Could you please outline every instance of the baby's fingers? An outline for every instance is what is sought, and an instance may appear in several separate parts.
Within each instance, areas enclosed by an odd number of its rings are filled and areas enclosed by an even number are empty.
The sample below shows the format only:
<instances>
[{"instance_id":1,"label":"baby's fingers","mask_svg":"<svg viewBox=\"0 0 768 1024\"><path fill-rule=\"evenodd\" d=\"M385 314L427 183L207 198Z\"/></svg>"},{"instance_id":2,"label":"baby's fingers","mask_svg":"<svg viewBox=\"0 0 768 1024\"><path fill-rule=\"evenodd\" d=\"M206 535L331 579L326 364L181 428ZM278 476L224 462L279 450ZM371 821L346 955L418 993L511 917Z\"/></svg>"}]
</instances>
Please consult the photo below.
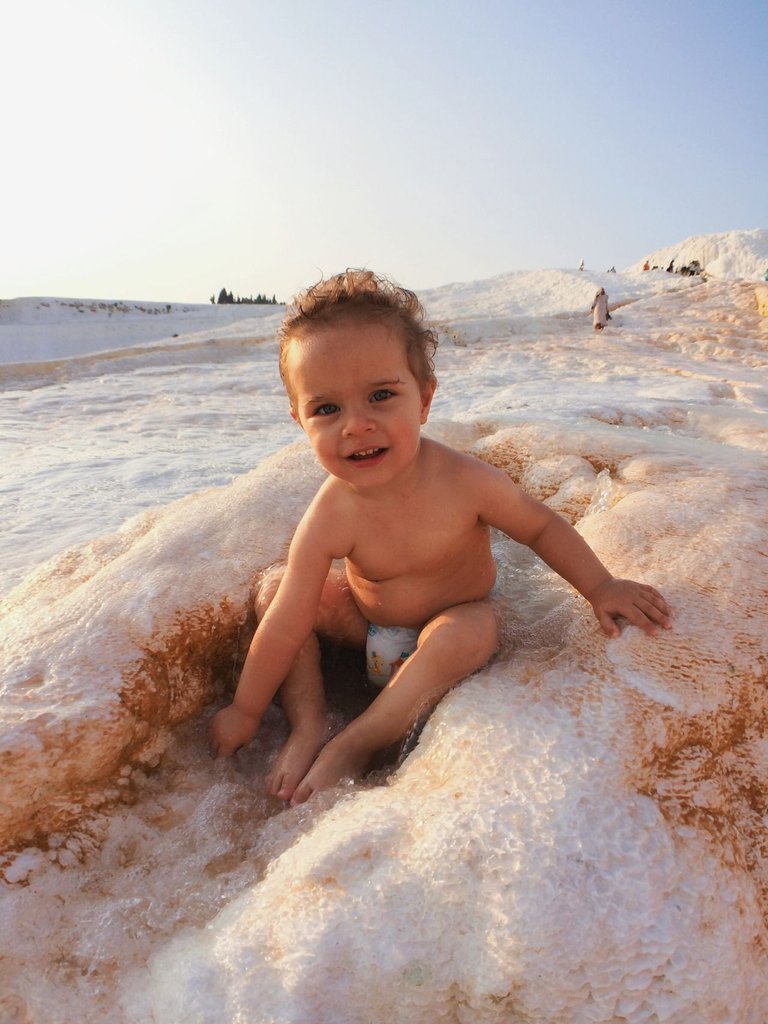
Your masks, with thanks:
<instances>
[{"instance_id":1,"label":"baby's fingers","mask_svg":"<svg viewBox=\"0 0 768 1024\"><path fill-rule=\"evenodd\" d=\"M637 604L646 616L652 621L661 625L665 628L671 628L672 617L672 610L662 595L652 588L646 588L650 593L644 594L642 598L638 600Z\"/></svg>"},{"instance_id":2,"label":"baby's fingers","mask_svg":"<svg viewBox=\"0 0 768 1024\"><path fill-rule=\"evenodd\" d=\"M666 629L671 628L671 620L669 614L655 603L641 598L636 601L625 613L625 617L631 623L644 631L647 635L654 636L658 634L658 625Z\"/></svg>"},{"instance_id":3,"label":"baby's fingers","mask_svg":"<svg viewBox=\"0 0 768 1024\"><path fill-rule=\"evenodd\" d=\"M654 616L645 612L638 607L634 607L626 616L629 622L641 629L649 636L654 636L658 635L657 620Z\"/></svg>"},{"instance_id":4,"label":"baby's fingers","mask_svg":"<svg viewBox=\"0 0 768 1024\"><path fill-rule=\"evenodd\" d=\"M209 743L209 752L213 758L224 757L228 757L232 755L245 745L241 738L225 734L219 737L215 733L211 735Z\"/></svg>"},{"instance_id":5,"label":"baby's fingers","mask_svg":"<svg viewBox=\"0 0 768 1024\"><path fill-rule=\"evenodd\" d=\"M595 614L604 633L610 637L618 637L622 631L612 615L607 612L595 610Z\"/></svg>"},{"instance_id":6,"label":"baby's fingers","mask_svg":"<svg viewBox=\"0 0 768 1024\"><path fill-rule=\"evenodd\" d=\"M618 637L621 631L618 620L623 620L643 630L647 635L654 636L658 634L658 627L671 628L671 610L661 595L649 588L643 588L624 595L621 601L594 606L596 616L605 634L611 637Z\"/></svg>"}]
</instances>

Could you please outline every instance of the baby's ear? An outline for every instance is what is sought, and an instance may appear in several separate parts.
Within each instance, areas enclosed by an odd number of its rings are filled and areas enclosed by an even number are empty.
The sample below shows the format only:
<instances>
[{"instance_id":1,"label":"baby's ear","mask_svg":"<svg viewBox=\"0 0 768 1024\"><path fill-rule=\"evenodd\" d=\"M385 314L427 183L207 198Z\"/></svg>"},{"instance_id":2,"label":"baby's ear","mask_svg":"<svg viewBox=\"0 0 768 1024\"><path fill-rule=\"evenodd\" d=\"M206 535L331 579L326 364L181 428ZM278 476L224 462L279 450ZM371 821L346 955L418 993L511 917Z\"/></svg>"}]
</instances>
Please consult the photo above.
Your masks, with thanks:
<instances>
[{"instance_id":1,"label":"baby's ear","mask_svg":"<svg viewBox=\"0 0 768 1024\"><path fill-rule=\"evenodd\" d=\"M436 378L432 377L426 383L422 385L421 392L421 397L422 405L420 422L424 425L427 421L435 391L437 386L437 382Z\"/></svg>"}]
</instances>

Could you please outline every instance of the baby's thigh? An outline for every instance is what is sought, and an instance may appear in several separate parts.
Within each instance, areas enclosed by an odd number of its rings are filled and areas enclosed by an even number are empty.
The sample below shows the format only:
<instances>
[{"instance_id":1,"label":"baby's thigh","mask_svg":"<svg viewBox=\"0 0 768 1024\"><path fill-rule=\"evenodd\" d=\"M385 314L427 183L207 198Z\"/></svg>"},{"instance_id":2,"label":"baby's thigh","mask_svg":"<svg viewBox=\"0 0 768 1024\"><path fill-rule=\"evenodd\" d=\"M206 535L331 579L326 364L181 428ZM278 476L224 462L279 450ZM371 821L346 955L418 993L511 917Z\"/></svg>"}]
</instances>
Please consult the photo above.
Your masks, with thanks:
<instances>
[{"instance_id":1,"label":"baby's thigh","mask_svg":"<svg viewBox=\"0 0 768 1024\"><path fill-rule=\"evenodd\" d=\"M359 609L353 598L344 569L332 568L323 588L315 628L318 633L341 645L356 648L364 648L367 640L368 622Z\"/></svg>"}]
</instances>

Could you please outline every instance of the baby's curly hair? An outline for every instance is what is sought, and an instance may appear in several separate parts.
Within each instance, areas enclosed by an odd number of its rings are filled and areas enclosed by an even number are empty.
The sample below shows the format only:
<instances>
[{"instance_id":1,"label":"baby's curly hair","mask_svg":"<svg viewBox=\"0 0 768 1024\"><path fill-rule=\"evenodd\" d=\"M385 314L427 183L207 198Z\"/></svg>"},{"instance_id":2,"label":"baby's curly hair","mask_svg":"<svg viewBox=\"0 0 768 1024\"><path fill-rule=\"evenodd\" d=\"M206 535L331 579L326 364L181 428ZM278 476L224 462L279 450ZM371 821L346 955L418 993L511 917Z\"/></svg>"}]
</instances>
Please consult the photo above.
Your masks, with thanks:
<instances>
[{"instance_id":1,"label":"baby's curly hair","mask_svg":"<svg viewBox=\"0 0 768 1024\"><path fill-rule=\"evenodd\" d=\"M369 270L349 269L326 280L323 279L297 296L288 310L279 331L280 350L279 365L281 377L290 395L290 388L286 370L287 351L291 341L304 337L314 329L323 328L348 320L371 323L382 322L401 331L405 339L408 363L418 382L423 385L435 379L434 368L434 355L438 344L436 331L425 325L425 312L415 293L399 286Z\"/></svg>"}]
</instances>

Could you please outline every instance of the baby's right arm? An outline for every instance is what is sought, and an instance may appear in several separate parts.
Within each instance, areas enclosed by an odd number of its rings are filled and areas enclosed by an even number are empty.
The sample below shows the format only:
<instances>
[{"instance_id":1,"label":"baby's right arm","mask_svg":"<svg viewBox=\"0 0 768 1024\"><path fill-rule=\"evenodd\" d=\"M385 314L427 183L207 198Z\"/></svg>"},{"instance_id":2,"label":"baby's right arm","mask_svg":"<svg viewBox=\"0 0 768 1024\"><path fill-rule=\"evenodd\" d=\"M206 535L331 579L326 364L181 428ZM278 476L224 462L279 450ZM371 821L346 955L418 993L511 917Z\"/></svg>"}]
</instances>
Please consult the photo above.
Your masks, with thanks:
<instances>
[{"instance_id":1,"label":"baby's right arm","mask_svg":"<svg viewBox=\"0 0 768 1024\"><path fill-rule=\"evenodd\" d=\"M292 597L292 581L288 569L283 579L275 599L257 628L247 654L232 704L218 712L212 720L210 734L210 752L213 757L228 756L251 741L258 731L263 715L289 671L297 654L311 631L314 619L309 617L307 609L297 609L297 603Z\"/></svg>"},{"instance_id":2,"label":"baby's right arm","mask_svg":"<svg viewBox=\"0 0 768 1024\"><path fill-rule=\"evenodd\" d=\"M251 740L258 731L263 715L289 671L298 653L314 628L321 594L334 557L328 531L322 526L327 519L315 499L300 523L290 546L287 568L274 599L258 626L248 651L232 704L218 712L212 720L210 750L212 756L228 756Z\"/></svg>"}]
</instances>

